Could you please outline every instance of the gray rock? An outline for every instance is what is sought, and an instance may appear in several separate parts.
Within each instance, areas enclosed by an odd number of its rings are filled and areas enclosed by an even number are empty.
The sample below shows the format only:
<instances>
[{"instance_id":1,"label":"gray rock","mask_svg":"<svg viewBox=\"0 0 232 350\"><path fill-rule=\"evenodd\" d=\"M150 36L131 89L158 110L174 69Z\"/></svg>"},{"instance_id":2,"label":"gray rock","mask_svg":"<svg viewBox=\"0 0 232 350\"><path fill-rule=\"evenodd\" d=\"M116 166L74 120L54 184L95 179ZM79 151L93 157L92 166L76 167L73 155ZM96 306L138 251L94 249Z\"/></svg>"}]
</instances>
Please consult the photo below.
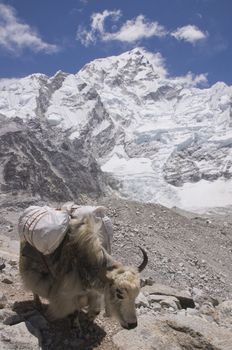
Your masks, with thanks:
<instances>
[{"instance_id":1,"label":"gray rock","mask_svg":"<svg viewBox=\"0 0 232 350\"><path fill-rule=\"evenodd\" d=\"M232 333L228 330L221 328L214 324L208 322L199 317L193 316L186 316L182 313L177 315L170 315L166 317L141 316L138 323L138 327L129 332L124 330L120 332L113 337L114 344L121 350L178 350L189 349L231 350L232 338Z\"/></svg>"},{"instance_id":2,"label":"gray rock","mask_svg":"<svg viewBox=\"0 0 232 350\"><path fill-rule=\"evenodd\" d=\"M18 262L14 260L9 260L8 263L12 266L17 266Z\"/></svg>"},{"instance_id":3,"label":"gray rock","mask_svg":"<svg viewBox=\"0 0 232 350\"><path fill-rule=\"evenodd\" d=\"M199 311L198 310L194 308L195 309L191 308L187 308L186 311L188 315L193 316L198 316L199 315Z\"/></svg>"},{"instance_id":4,"label":"gray rock","mask_svg":"<svg viewBox=\"0 0 232 350\"><path fill-rule=\"evenodd\" d=\"M181 309L181 305L179 300L176 297L170 296L168 297L167 297L160 301L160 305L163 307L174 308L172 309L177 310Z\"/></svg>"},{"instance_id":5,"label":"gray rock","mask_svg":"<svg viewBox=\"0 0 232 350\"><path fill-rule=\"evenodd\" d=\"M145 307L149 307L149 303L148 300L142 292L140 292L136 299L135 303L136 307L140 308L141 306Z\"/></svg>"},{"instance_id":6,"label":"gray rock","mask_svg":"<svg viewBox=\"0 0 232 350\"><path fill-rule=\"evenodd\" d=\"M153 304L151 305L153 310L156 311L161 311L162 307L161 306L158 302L153 302L155 303L151 303Z\"/></svg>"},{"instance_id":7,"label":"gray rock","mask_svg":"<svg viewBox=\"0 0 232 350\"><path fill-rule=\"evenodd\" d=\"M93 157L92 152L88 152L82 147L84 143L80 140L71 142L68 136L57 129L55 133L51 127L41 122L39 118L28 123L25 123L17 117L12 119L4 118L1 121L0 130L1 134L0 147L1 156L5 159L4 165L2 167L2 175L1 192L10 196L14 191L19 194L26 193L33 197L37 196L55 201L65 201L79 198L80 194L97 195L101 194L104 188L105 178L99 166Z\"/></svg>"},{"instance_id":8,"label":"gray rock","mask_svg":"<svg viewBox=\"0 0 232 350\"><path fill-rule=\"evenodd\" d=\"M141 283L141 287L143 287L147 285L153 285L154 284L154 280L150 277L147 278L141 277L141 281L140 279Z\"/></svg>"},{"instance_id":9,"label":"gray rock","mask_svg":"<svg viewBox=\"0 0 232 350\"><path fill-rule=\"evenodd\" d=\"M213 306L217 306L219 304L217 299L213 298L207 294L202 290L198 288L194 287L192 290L192 294L194 302L197 308L200 308L204 303L208 303L210 302Z\"/></svg>"},{"instance_id":10,"label":"gray rock","mask_svg":"<svg viewBox=\"0 0 232 350\"><path fill-rule=\"evenodd\" d=\"M40 336L36 330L35 330L27 323L23 322L13 326L5 326L0 324L0 349L3 350L38 350L40 349L38 337Z\"/></svg>"},{"instance_id":11,"label":"gray rock","mask_svg":"<svg viewBox=\"0 0 232 350\"><path fill-rule=\"evenodd\" d=\"M151 303L156 303L154 302L158 303L156 302L160 303L159 302L167 297L166 295L162 295L156 294L158 295L154 294L155 295L151 294L149 297Z\"/></svg>"},{"instance_id":12,"label":"gray rock","mask_svg":"<svg viewBox=\"0 0 232 350\"><path fill-rule=\"evenodd\" d=\"M6 265L5 266L5 262L1 257L0 260L0 271L4 269Z\"/></svg>"},{"instance_id":13,"label":"gray rock","mask_svg":"<svg viewBox=\"0 0 232 350\"><path fill-rule=\"evenodd\" d=\"M11 279L7 278L3 278L2 281L2 283L9 284L13 284L13 281Z\"/></svg>"},{"instance_id":14,"label":"gray rock","mask_svg":"<svg viewBox=\"0 0 232 350\"><path fill-rule=\"evenodd\" d=\"M216 313L217 321L220 325L232 328L232 300L228 300L223 302L216 307Z\"/></svg>"},{"instance_id":15,"label":"gray rock","mask_svg":"<svg viewBox=\"0 0 232 350\"><path fill-rule=\"evenodd\" d=\"M7 302L7 298L1 291L0 294L0 309L2 309L6 306Z\"/></svg>"},{"instance_id":16,"label":"gray rock","mask_svg":"<svg viewBox=\"0 0 232 350\"><path fill-rule=\"evenodd\" d=\"M145 286L142 288L142 292L148 292L152 299L153 294L154 295L160 295L171 296L175 297L180 301L181 307L185 308L190 307L194 307L194 302L191 296L190 292L186 291L179 290L165 285L155 283L151 286Z\"/></svg>"},{"instance_id":17,"label":"gray rock","mask_svg":"<svg viewBox=\"0 0 232 350\"><path fill-rule=\"evenodd\" d=\"M163 307L171 307L175 310L181 309L181 305L179 299L175 297L171 296L163 295L159 295L153 294L155 295L150 295L150 300L151 304L156 303L161 303L159 304Z\"/></svg>"},{"instance_id":18,"label":"gray rock","mask_svg":"<svg viewBox=\"0 0 232 350\"><path fill-rule=\"evenodd\" d=\"M10 309L3 309L1 310L0 311L0 320L1 320L3 324L12 326L13 325L17 324L24 321L24 317L23 316L18 314Z\"/></svg>"},{"instance_id":19,"label":"gray rock","mask_svg":"<svg viewBox=\"0 0 232 350\"><path fill-rule=\"evenodd\" d=\"M200 307L199 311L201 314L206 315L212 316L214 319L215 313L215 308L211 305L213 304L207 303L209 304L205 303Z\"/></svg>"},{"instance_id":20,"label":"gray rock","mask_svg":"<svg viewBox=\"0 0 232 350\"><path fill-rule=\"evenodd\" d=\"M1 309L0 312L0 321L4 321L8 316L12 316L13 314L15 315L16 313L10 309Z\"/></svg>"}]
</instances>

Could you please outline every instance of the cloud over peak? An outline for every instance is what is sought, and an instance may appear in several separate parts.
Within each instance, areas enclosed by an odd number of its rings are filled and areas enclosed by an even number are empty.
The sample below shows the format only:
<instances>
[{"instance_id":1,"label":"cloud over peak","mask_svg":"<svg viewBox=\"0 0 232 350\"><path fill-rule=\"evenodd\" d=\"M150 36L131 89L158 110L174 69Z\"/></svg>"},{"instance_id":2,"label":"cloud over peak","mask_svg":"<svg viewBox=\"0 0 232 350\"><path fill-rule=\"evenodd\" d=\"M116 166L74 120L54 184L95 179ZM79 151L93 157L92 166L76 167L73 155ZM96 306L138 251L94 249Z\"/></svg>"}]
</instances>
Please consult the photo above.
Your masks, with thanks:
<instances>
[{"instance_id":1,"label":"cloud over peak","mask_svg":"<svg viewBox=\"0 0 232 350\"><path fill-rule=\"evenodd\" d=\"M117 22L122 15L120 10L111 11L105 10L101 13L95 13L91 16L91 20L90 31L81 26L78 27L76 39L81 41L82 45L88 46L92 43L96 43L97 39L104 41L111 41L116 40L122 42L132 43L142 39L151 37L155 36L159 37L163 36L167 34L165 28L155 21L150 21L143 16L144 15L139 15L135 18L128 20L116 31L106 31L105 26L105 21L109 16L113 23Z\"/></svg>"},{"instance_id":2,"label":"cloud over peak","mask_svg":"<svg viewBox=\"0 0 232 350\"><path fill-rule=\"evenodd\" d=\"M27 48L35 52L55 53L59 50L57 46L52 44L47 43L43 41L37 32L28 25L19 20L13 7L4 4L0 4L0 46L8 51L16 53L20 53L23 49Z\"/></svg>"},{"instance_id":3,"label":"cloud over peak","mask_svg":"<svg viewBox=\"0 0 232 350\"><path fill-rule=\"evenodd\" d=\"M127 20L117 29L116 24L122 16L121 10L112 10L114 11L105 10L101 13L93 13L91 17L91 21L89 29L79 24L76 37L84 46L88 46L97 42L98 40L106 42L111 41L117 41L127 43L136 43L143 39L155 37L173 37L178 40L183 40L194 45L197 42L207 38L208 34L209 33L201 31L196 25L188 25L178 28L172 32L169 31L163 26L156 21L151 21L141 14L134 18ZM111 26L107 31L106 26L106 21L107 19L111 21Z\"/></svg>"},{"instance_id":4,"label":"cloud over peak","mask_svg":"<svg viewBox=\"0 0 232 350\"><path fill-rule=\"evenodd\" d=\"M166 35L166 32L163 26L159 25L156 21L152 22L148 21L143 15L140 15L135 18L131 20L127 20L117 32L111 33L105 33L105 37L104 39L105 41L110 40L116 40L124 42L135 42L141 39L156 36L160 37Z\"/></svg>"}]
</instances>

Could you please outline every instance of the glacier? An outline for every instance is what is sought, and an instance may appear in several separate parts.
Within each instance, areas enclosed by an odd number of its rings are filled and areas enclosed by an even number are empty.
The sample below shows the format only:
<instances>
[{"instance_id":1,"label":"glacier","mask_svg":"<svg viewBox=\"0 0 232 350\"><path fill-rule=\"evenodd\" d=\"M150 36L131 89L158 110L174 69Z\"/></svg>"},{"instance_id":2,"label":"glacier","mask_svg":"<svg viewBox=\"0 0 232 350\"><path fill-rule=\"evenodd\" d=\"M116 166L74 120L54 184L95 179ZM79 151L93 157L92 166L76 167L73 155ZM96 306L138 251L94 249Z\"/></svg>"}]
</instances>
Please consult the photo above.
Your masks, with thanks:
<instances>
[{"instance_id":1,"label":"glacier","mask_svg":"<svg viewBox=\"0 0 232 350\"><path fill-rule=\"evenodd\" d=\"M148 52L140 47L119 55L95 60L86 65L76 74L69 74L59 71L52 77L37 73L24 78L0 79L0 114L8 118L21 118L25 123L34 118L41 121L46 120L55 134L58 129L76 145L83 144L86 150L91 153L101 167L102 171L114 176L115 182L108 190L125 198L148 202L157 202L170 207L175 206L186 209L199 211L205 208L232 205L232 87L220 81L210 87L200 87L197 83L205 80L189 74L184 77L171 77L165 68L161 54Z\"/></svg>"}]
</instances>

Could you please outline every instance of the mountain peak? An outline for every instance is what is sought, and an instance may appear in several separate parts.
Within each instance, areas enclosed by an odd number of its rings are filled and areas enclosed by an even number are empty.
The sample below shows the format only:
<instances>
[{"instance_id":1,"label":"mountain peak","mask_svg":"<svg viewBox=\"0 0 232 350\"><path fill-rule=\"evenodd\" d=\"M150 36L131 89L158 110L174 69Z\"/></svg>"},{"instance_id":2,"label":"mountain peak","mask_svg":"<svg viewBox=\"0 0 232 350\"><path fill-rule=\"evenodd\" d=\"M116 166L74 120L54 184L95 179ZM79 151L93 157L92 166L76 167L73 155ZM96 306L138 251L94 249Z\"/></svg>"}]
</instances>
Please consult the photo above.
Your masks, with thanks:
<instances>
[{"instance_id":1,"label":"mountain peak","mask_svg":"<svg viewBox=\"0 0 232 350\"><path fill-rule=\"evenodd\" d=\"M76 74L67 75L59 70L51 79L34 79L30 77L8 81L4 80L0 94L0 113L10 118L18 116L23 119L34 118L46 120L53 125L57 125L61 131L68 138L68 142L80 145L96 159L104 171L110 173L121 182L120 192L129 198L141 201L160 202L167 205L175 205L187 208L191 205L191 194L201 190L201 186L205 187L205 182L212 183L212 189L216 191L226 180L232 184L232 172L231 157L232 143L231 139L232 121L231 112L232 88L220 82L208 89L192 88L205 79L204 75L194 76L191 72L183 77L168 77L163 56L159 53L151 53L139 47L120 55L94 60ZM232 203L230 195L227 203ZM222 200L225 205L225 197Z\"/></svg>"}]
</instances>

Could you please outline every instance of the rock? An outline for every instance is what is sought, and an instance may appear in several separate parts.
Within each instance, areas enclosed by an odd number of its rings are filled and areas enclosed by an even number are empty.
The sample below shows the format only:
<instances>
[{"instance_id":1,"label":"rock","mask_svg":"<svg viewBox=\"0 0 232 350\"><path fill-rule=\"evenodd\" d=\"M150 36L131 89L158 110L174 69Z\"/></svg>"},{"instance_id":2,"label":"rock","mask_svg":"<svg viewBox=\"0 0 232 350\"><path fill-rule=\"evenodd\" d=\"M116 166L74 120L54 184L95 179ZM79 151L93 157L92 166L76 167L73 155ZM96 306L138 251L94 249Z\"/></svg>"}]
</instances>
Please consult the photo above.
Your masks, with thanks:
<instances>
[{"instance_id":1,"label":"rock","mask_svg":"<svg viewBox=\"0 0 232 350\"><path fill-rule=\"evenodd\" d=\"M0 322L1 320L3 324L12 326L13 325L17 324L24 321L24 317L23 316L18 314L10 309L3 309L1 310L0 311Z\"/></svg>"},{"instance_id":2,"label":"rock","mask_svg":"<svg viewBox=\"0 0 232 350\"><path fill-rule=\"evenodd\" d=\"M187 341L188 347L186 345L186 349L191 349L190 343L192 344L192 348L219 350L230 350L232 342L232 332L222 328L199 317L195 316L186 316L174 315L169 317L166 321L170 328L177 332L178 336L184 337L184 335L193 338L189 341Z\"/></svg>"},{"instance_id":3,"label":"rock","mask_svg":"<svg viewBox=\"0 0 232 350\"><path fill-rule=\"evenodd\" d=\"M211 303L204 303L200 308L199 310L201 314L208 315L212 316L213 318L215 314L215 309L212 305Z\"/></svg>"},{"instance_id":4,"label":"rock","mask_svg":"<svg viewBox=\"0 0 232 350\"><path fill-rule=\"evenodd\" d=\"M196 309L191 308L187 308L186 311L188 315L193 316L198 316L199 315L199 311Z\"/></svg>"},{"instance_id":5,"label":"rock","mask_svg":"<svg viewBox=\"0 0 232 350\"><path fill-rule=\"evenodd\" d=\"M10 309L1 309L0 312L0 321L1 321L3 322L7 317L13 315L11 314L16 314L15 312Z\"/></svg>"},{"instance_id":6,"label":"rock","mask_svg":"<svg viewBox=\"0 0 232 350\"><path fill-rule=\"evenodd\" d=\"M80 197L81 194L95 195L103 193L105 179L96 160L93 158L93 154L83 147L81 149L65 135L61 131L56 133L52 133L50 128L44 125L39 118L28 123L25 123L17 118L11 119L2 117L0 128L1 130L0 151L5 160L2 170L4 174L4 179L1 184L1 193L8 194L17 191L19 195L26 193L34 197L38 196L55 201L65 201ZM78 177L78 186L75 185ZM42 98L38 95L38 101ZM62 147L66 143L68 147ZM108 141L114 142L112 138Z\"/></svg>"},{"instance_id":7,"label":"rock","mask_svg":"<svg viewBox=\"0 0 232 350\"><path fill-rule=\"evenodd\" d=\"M9 243L9 252L13 254L18 255L20 248L20 242L16 240L10 240Z\"/></svg>"},{"instance_id":8,"label":"rock","mask_svg":"<svg viewBox=\"0 0 232 350\"><path fill-rule=\"evenodd\" d=\"M182 308L186 308L189 307L193 308L195 305L190 293L191 292L179 290L165 285L155 283L151 286L144 286L142 289L142 293L146 292L150 294L150 296L155 295L163 295L176 297L180 302Z\"/></svg>"},{"instance_id":9,"label":"rock","mask_svg":"<svg viewBox=\"0 0 232 350\"><path fill-rule=\"evenodd\" d=\"M161 306L158 302L154 302L153 304L152 302L152 309L157 312L160 311L161 311L162 307Z\"/></svg>"},{"instance_id":10,"label":"rock","mask_svg":"<svg viewBox=\"0 0 232 350\"><path fill-rule=\"evenodd\" d=\"M5 326L0 324L0 349L3 350L15 350L13 349L22 350L39 350L40 348L38 339L40 335L31 325L26 322L22 322L18 324L13 326Z\"/></svg>"},{"instance_id":11,"label":"rock","mask_svg":"<svg viewBox=\"0 0 232 350\"><path fill-rule=\"evenodd\" d=\"M175 310L181 309L181 305L179 300L175 297L169 296L171 297L166 297L166 298L160 301L160 305L163 307L173 308Z\"/></svg>"},{"instance_id":12,"label":"rock","mask_svg":"<svg viewBox=\"0 0 232 350\"><path fill-rule=\"evenodd\" d=\"M18 262L17 264L17 261L13 260L9 260L9 262L8 263L12 266L17 266Z\"/></svg>"},{"instance_id":13,"label":"rock","mask_svg":"<svg viewBox=\"0 0 232 350\"><path fill-rule=\"evenodd\" d=\"M155 295L150 295L150 302L151 304L156 303L161 303L159 304L163 307L171 307L175 310L181 309L181 305L179 299L175 297L171 296L163 295L159 295L153 294Z\"/></svg>"},{"instance_id":14,"label":"rock","mask_svg":"<svg viewBox=\"0 0 232 350\"><path fill-rule=\"evenodd\" d=\"M169 297L166 295L160 295L156 294L158 295L150 295L150 302L153 303L158 302L158 303L167 298Z\"/></svg>"},{"instance_id":15,"label":"rock","mask_svg":"<svg viewBox=\"0 0 232 350\"><path fill-rule=\"evenodd\" d=\"M195 304L197 308L200 308L204 303L208 303L210 302L213 306L217 306L219 304L218 300L209 296L204 292L202 290L195 287L192 290L193 299Z\"/></svg>"},{"instance_id":16,"label":"rock","mask_svg":"<svg viewBox=\"0 0 232 350\"><path fill-rule=\"evenodd\" d=\"M141 306L145 307L149 307L149 303L148 300L142 292L140 292L136 299L135 303L136 307L140 308Z\"/></svg>"},{"instance_id":17,"label":"rock","mask_svg":"<svg viewBox=\"0 0 232 350\"><path fill-rule=\"evenodd\" d=\"M143 287L147 285L151 285L150 286L154 284L154 282L152 278L150 277L147 278L141 277L141 281L140 279L141 283L141 287Z\"/></svg>"},{"instance_id":18,"label":"rock","mask_svg":"<svg viewBox=\"0 0 232 350\"><path fill-rule=\"evenodd\" d=\"M4 278L2 281L3 283L8 284L13 284L13 281L12 280L8 278Z\"/></svg>"},{"instance_id":19,"label":"rock","mask_svg":"<svg viewBox=\"0 0 232 350\"><path fill-rule=\"evenodd\" d=\"M0 271L4 269L6 267L5 262L1 257L0 259Z\"/></svg>"},{"instance_id":20,"label":"rock","mask_svg":"<svg viewBox=\"0 0 232 350\"><path fill-rule=\"evenodd\" d=\"M217 321L221 326L230 327L232 328L232 300L228 300L223 302L216 307Z\"/></svg>"},{"instance_id":21,"label":"rock","mask_svg":"<svg viewBox=\"0 0 232 350\"><path fill-rule=\"evenodd\" d=\"M7 302L7 298L1 291L0 294L0 309L2 309L6 306Z\"/></svg>"},{"instance_id":22,"label":"rock","mask_svg":"<svg viewBox=\"0 0 232 350\"><path fill-rule=\"evenodd\" d=\"M138 327L129 331L124 330L113 336L113 343L121 350L167 350L200 349L204 350L208 349L213 350L231 350L232 338L232 334L229 330L223 329L214 324L208 322L199 317L193 316L186 316L182 313L177 315L169 315L165 317L143 316L140 317L138 321Z\"/></svg>"}]
</instances>

